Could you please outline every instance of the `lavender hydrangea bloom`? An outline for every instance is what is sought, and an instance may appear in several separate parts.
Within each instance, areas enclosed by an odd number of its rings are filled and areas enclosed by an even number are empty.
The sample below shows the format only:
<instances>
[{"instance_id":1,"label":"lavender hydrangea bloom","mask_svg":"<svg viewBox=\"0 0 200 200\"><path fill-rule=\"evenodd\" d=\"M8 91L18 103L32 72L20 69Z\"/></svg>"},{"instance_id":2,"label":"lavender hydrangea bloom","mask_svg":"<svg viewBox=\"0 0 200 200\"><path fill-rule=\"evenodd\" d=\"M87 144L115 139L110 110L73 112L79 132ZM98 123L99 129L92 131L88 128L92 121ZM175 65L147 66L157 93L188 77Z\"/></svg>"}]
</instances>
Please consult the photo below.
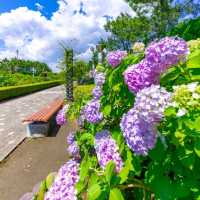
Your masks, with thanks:
<instances>
[{"instance_id":1,"label":"lavender hydrangea bloom","mask_svg":"<svg viewBox=\"0 0 200 200\"><path fill-rule=\"evenodd\" d=\"M123 166L123 162L118 151L118 147L115 141L110 135L109 131L105 130L104 131L98 132L95 137L95 148L97 156L100 166L104 169L109 162L112 161L116 164L116 172L120 172Z\"/></svg>"},{"instance_id":2,"label":"lavender hydrangea bloom","mask_svg":"<svg viewBox=\"0 0 200 200\"><path fill-rule=\"evenodd\" d=\"M87 121L91 123L97 123L103 119L103 115L100 111L100 101L98 100L92 100L90 101L89 101L87 105L84 108L84 116Z\"/></svg>"},{"instance_id":3,"label":"lavender hydrangea bloom","mask_svg":"<svg viewBox=\"0 0 200 200\"><path fill-rule=\"evenodd\" d=\"M77 200L76 194L77 192L75 186L79 179L79 174L78 169L79 171L79 165L76 160L70 159L66 164L61 167L55 180L53 184L49 190L46 194L44 200Z\"/></svg>"},{"instance_id":4,"label":"lavender hydrangea bloom","mask_svg":"<svg viewBox=\"0 0 200 200\"><path fill-rule=\"evenodd\" d=\"M129 90L134 93L136 93L142 89L146 87L148 87L153 84L157 84L159 81L159 76L160 74L156 71L151 69L151 66L149 62L148 63L145 59L140 62L140 63L130 66L124 73L124 77L125 81L128 86Z\"/></svg>"},{"instance_id":5,"label":"lavender hydrangea bloom","mask_svg":"<svg viewBox=\"0 0 200 200\"><path fill-rule=\"evenodd\" d=\"M120 125L122 132L127 144L131 150L132 149L137 155L147 155L148 151L154 147L155 146L157 135L154 126L138 116L135 112L134 108L132 108L128 113L123 115Z\"/></svg>"},{"instance_id":6,"label":"lavender hydrangea bloom","mask_svg":"<svg viewBox=\"0 0 200 200\"><path fill-rule=\"evenodd\" d=\"M142 118L149 122L149 123L154 122L158 122L162 119L164 111L171 101L171 93L168 92L164 89L166 88L161 87L158 85L151 85L150 87L146 88L137 93L134 106L134 109L136 113L137 114Z\"/></svg>"},{"instance_id":7,"label":"lavender hydrangea bloom","mask_svg":"<svg viewBox=\"0 0 200 200\"><path fill-rule=\"evenodd\" d=\"M73 143L68 146L68 153L73 157L79 157L79 146L78 146L76 141L73 142Z\"/></svg>"},{"instance_id":8,"label":"lavender hydrangea bloom","mask_svg":"<svg viewBox=\"0 0 200 200\"><path fill-rule=\"evenodd\" d=\"M110 52L107 57L108 63L113 67L117 67L121 62L123 58L127 56L127 52L126 51L122 51L118 50L116 51Z\"/></svg>"},{"instance_id":9,"label":"lavender hydrangea bloom","mask_svg":"<svg viewBox=\"0 0 200 200\"><path fill-rule=\"evenodd\" d=\"M66 119L66 112L65 114L66 110L65 108L67 107L65 107L61 109L58 113L56 117L56 121L58 125L62 126L62 125L66 124L67 120Z\"/></svg>"},{"instance_id":10,"label":"lavender hydrangea bloom","mask_svg":"<svg viewBox=\"0 0 200 200\"><path fill-rule=\"evenodd\" d=\"M157 41L150 44L146 50L146 59L155 66L153 67L156 68L161 72L165 72L164 71L171 66L178 64L181 60L182 62L186 61L186 58L189 53L189 49L187 44L184 40L180 38L170 37L166 37L164 38L157 42Z\"/></svg>"},{"instance_id":11,"label":"lavender hydrangea bloom","mask_svg":"<svg viewBox=\"0 0 200 200\"><path fill-rule=\"evenodd\" d=\"M144 89L137 93L134 106L128 113L123 115L120 125L121 129L126 140L127 144L136 154L141 155L146 155L149 150L153 148L156 142L156 132L155 127L156 123L162 119L165 108L170 104L171 100L171 93L167 92L164 88L162 88L158 85L152 85L152 86Z\"/></svg>"},{"instance_id":12,"label":"lavender hydrangea bloom","mask_svg":"<svg viewBox=\"0 0 200 200\"><path fill-rule=\"evenodd\" d=\"M102 95L103 94L102 89L100 86L96 86L93 90L93 93L92 91L94 99L96 100L100 99L100 98Z\"/></svg>"},{"instance_id":13,"label":"lavender hydrangea bloom","mask_svg":"<svg viewBox=\"0 0 200 200\"><path fill-rule=\"evenodd\" d=\"M70 145L75 141L75 134L76 133L72 132L68 134L70 135L67 136L67 144Z\"/></svg>"},{"instance_id":14,"label":"lavender hydrangea bloom","mask_svg":"<svg viewBox=\"0 0 200 200\"><path fill-rule=\"evenodd\" d=\"M95 72L94 81L96 86L102 86L105 82L105 74L102 72Z\"/></svg>"}]
</instances>

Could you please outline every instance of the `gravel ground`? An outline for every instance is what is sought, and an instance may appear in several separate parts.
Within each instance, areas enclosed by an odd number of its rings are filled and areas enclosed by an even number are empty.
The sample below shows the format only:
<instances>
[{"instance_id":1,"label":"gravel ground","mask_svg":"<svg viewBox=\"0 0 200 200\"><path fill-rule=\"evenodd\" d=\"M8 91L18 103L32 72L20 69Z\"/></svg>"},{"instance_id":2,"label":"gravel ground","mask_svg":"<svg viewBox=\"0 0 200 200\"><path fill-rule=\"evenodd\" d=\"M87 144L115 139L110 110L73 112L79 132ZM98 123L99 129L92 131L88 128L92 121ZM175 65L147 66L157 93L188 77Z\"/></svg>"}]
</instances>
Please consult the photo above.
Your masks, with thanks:
<instances>
[{"instance_id":1,"label":"gravel ground","mask_svg":"<svg viewBox=\"0 0 200 200\"><path fill-rule=\"evenodd\" d=\"M24 194L32 191L33 187L39 182L45 178L50 172L58 171L61 165L67 161L68 157L66 150L66 136L69 132L74 130L76 127L75 122L61 128L58 133L55 137L50 137L34 139L27 139L18 146L10 155L7 159L0 163L0 200L18 200Z\"/></svg>"}]
</instances>

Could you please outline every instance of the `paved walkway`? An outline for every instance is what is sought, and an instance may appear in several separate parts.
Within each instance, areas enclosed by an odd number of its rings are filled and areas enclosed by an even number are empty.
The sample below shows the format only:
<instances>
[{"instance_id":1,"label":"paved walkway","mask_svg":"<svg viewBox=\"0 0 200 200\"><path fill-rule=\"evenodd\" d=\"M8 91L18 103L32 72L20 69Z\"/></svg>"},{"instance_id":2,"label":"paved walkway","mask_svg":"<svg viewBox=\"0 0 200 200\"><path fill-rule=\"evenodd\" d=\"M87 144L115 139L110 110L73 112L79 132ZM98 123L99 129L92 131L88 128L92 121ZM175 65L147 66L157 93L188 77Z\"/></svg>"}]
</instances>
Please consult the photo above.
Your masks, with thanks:
<instances>
[{"instance_id":1,"label":"paved walkway","mask_svg":"<svg viewBox=\"0 0 200 200\"><path fill-rule=\"evenodd\" d=\"M11 100L0 103L0 161L2 161L19 143L23 141L26 136L26 128L25 124L22 123L22 120L27 116L37 111L42 107L46 105L51 102L54 98L59 97L64 97L64 87L62 86L58 86L52 88L21 97Z\"/></svg>"}]
</instances>

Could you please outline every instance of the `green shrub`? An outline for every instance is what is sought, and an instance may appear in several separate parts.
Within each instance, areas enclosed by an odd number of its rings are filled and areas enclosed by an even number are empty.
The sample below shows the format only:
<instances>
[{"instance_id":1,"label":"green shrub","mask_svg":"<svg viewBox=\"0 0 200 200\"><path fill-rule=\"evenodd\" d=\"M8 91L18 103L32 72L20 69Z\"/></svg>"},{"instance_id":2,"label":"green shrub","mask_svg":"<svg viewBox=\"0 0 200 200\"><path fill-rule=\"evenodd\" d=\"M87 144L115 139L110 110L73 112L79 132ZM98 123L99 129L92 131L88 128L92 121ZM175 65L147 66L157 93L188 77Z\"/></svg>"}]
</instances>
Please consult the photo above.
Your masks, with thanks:
<instances>
[{"instance_id":1,"label":"green shrub","mask_svg":"<svg viewBox=\"0 0 200 200\"><path fill-rule=\"evenodd\" d=\"M62 82L60 81L50 81L48 82L43 82L35 84L31 84L18 86L2 87L0 89L0 101L3 100L8 99L19 96L27 94L44 89L48 88L62 84Z\"/></svg>"}]
</instances>

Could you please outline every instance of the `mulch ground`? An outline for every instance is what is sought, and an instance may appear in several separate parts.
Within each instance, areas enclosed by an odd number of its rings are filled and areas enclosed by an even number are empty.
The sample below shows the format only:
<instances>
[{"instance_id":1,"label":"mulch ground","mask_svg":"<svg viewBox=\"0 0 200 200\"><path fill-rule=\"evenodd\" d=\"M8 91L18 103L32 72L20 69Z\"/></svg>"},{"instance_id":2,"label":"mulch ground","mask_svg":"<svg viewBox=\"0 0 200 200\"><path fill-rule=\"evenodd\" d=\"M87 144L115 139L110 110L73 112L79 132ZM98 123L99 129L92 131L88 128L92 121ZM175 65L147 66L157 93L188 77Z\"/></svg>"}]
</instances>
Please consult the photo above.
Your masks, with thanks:
<instances>
[{"instance_id":1,"label":"mulch ground","mask_svg":"<svg viewBox=\"0 0 200 200\"><path fill-rule=\"evenodd\" d=\"M24 193L31 192L35 184L46 178L49 173L57 171L60 167L62 165L67 161L68 157L66 149L67 148L66 141L66 137L68 133L76 129L76 123L68 124L60 129L55 137L49 137L34 139L27 139L22 143L11 153L7 159L0 163L0 200L18 200Z\"/></svg>"}]
</instances>

